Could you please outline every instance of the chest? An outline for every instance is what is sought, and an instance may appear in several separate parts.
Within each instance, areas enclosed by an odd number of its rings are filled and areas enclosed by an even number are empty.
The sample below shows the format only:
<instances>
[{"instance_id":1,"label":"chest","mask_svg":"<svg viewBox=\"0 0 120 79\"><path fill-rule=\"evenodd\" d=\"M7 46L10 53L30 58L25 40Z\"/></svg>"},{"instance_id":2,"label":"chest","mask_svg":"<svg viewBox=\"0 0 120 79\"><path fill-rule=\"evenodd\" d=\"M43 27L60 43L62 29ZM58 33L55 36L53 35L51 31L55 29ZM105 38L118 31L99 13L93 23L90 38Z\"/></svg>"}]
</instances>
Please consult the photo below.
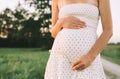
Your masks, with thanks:
<instances>
[{"instance_id":1,"label":"chest","mask_svg":"<svg viewBox=\"0 0 120 79\"><path fill-rule=\"evenodd\" d=\"M96 6L98 6L98 0L59 0L58 3L58 7L59 9L63 6L67 4L80 3L87 3L92 4Z\"/></svg>"}]
</instances>

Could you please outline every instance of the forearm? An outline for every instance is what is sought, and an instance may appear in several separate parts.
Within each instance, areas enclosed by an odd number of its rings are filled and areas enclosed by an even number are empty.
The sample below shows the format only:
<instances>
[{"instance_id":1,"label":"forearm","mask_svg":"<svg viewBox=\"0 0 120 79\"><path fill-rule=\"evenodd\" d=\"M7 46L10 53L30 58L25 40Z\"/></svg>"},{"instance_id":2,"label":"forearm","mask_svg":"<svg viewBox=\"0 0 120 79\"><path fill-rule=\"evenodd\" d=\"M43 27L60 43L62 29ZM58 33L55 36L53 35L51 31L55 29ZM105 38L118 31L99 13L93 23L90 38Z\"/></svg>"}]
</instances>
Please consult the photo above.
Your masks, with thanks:
<instances>
[{"instance_id":1,"label":"forearm","mask_svg":"<svg viewBox=\"0 0 120 79\"><path fill-rule=\"evenodd\" d=\"M103 31L99 38L97 39L95 44L94 45L88 53L90 55L94 57L95 57L101 52L108 42L112 35L112 20L110 6L109 0L99 0L99 12L101 17L102 27Z\"/></svg>"},{"instance_id":2,"label":"forearm","mask_svg":"<svg viewBox=\"0 0 120 79\"><path fill-rule=\"evenodd\" d=\"M97 40L93 47L91 49L88 53L90 55L94 57L95 58L103 49L107 44L112 35L112 31L103 31L103 32Z\"/></svg>"},{"instance_id":3,"label":"forearm","mask_svg":"<svg viewBox=\"0 0 120 79\"><path fill-rule=\"evenodd\" d=\"M56 21L58 22L55 24L56 25L52 27L51 31L51 35L54 39L58 33L61 29L62 28L61 25L60 21Z\"/></svg>"}]
</instances>

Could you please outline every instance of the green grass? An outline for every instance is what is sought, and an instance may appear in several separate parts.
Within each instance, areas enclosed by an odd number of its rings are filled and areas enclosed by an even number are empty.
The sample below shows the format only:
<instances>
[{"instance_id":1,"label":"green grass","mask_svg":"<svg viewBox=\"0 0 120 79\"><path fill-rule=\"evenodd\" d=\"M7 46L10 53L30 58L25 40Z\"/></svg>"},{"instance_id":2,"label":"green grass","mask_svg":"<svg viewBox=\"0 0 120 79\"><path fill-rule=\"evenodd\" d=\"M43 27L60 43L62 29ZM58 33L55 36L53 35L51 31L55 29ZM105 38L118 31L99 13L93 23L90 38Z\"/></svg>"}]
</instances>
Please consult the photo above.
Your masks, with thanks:
<instances>
[{"instance_id":1,"label":"green grass","mask_svg":"<svg viewBox=\"0 0 120 79\"><path fill-rule=\"evenodd\" d=\"M41 49L37 48L30 49L29 47L29 49L23 48L1 48L0 51L0 79L43 79L45 68L46 64L48 59L49 53L48 51L42 51Z\"/></svg>"},{"instance_id":2,"label":"green grass","mask_svg":"<svg viewBox=\"0 0 120 79\"><path fill-rule=\"evenodd\" d=\"M49 54L48 50L44 50L44 51L39 48L0 48L0 79L42 79L44 78L44 74L46 65L49 55ZM120 45L109 45L103 50L102 55L103 57L113 62L120 64Z\"/></svg>"},{"instance_id":3,"label":"green grass","mask_svg":"<svg viewBox=\"0 0 120 79\"><path fill-rule=\"evenodd\" d=\"M102 52L102 57L114 63L116 63L120 65L120 45L108 45Z\"/></svg>"}]
</instances>

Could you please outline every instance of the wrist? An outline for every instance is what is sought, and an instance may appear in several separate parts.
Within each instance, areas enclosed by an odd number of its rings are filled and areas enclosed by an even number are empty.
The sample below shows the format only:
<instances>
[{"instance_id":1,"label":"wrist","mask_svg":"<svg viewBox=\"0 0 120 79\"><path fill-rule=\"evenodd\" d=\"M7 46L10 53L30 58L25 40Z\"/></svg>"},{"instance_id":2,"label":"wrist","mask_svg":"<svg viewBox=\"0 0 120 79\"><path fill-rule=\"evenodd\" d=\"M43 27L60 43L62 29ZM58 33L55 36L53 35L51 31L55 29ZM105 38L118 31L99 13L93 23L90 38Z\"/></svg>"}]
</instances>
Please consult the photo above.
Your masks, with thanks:
<instances>
[{"instance_id":1,"label":"wrist","mask_svg":"<svg viewBox=\"0 0 120 79\"><path fill-rule=\"evenodd\" d=\"M59 19L58 22L60 23L61 27L62 29L65 23L66 24L67 21L68 23L68 17L70 16L64 16L64 17Z\"/></svg>"},{"instance_id":2,"label":"wrist","mask_svg":"<svg viewBox=\"0 0 120 79\"><path fill-rule=\"evenodd\" d=\"M95 54L91 53L87 53L87 55L93 59L94 59L98 56Z\"/></svg>"},{"instance_id":3,"label":"wrist","mask_svg":"<svg viewBox=\"0 0 120 79\"><path fill-rule=\"evenodd\" d=\"M61 29L62 27L62 23L65 22L61 19L60 19L56 22L60 25L57 27Z\"/></svg>"}]
</instances>

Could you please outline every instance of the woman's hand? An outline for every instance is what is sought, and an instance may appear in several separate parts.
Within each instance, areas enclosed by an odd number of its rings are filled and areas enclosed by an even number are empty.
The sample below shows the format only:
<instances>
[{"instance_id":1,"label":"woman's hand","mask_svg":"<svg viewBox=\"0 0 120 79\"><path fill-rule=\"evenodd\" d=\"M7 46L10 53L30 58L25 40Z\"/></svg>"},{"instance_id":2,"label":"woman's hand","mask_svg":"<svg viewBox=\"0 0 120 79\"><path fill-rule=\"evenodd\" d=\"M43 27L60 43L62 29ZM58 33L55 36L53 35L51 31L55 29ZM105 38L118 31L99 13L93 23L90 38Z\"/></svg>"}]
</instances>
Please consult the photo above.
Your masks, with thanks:
<instances>
[{"instance_id":1,"label":"woman's hand","mask_svg":"<svg viewBox=\"0 0 120 79\"><path fill-rule=\"evenodd\" d=\"M53 28L52 26L51 33L52 37L55 38L58 32L63 28L74 29L78 29L86 27L86 26L85 22L84 22L77 18L73 16L65 16L65 17L58 19L55 25L54 26Z\"/></svg>"},{"instance_id":2,"label":"woman's hand","mask_svg":"<svg viewBox=\"0 0 120 79\"><path fill-rule=\"evenodd\" d=\"M90 67L90 65L93 61L93 60L96 58L92 56L87 54L88 55L84 55L76 59L72 64L71 69L74 70L82 70L88 67L89 65Z\"/></svg>"},{"instance_id":3,"label":"woman's hand","mask_svg":"<svg viewBox=\"0 0 120 79\"><path fill-rule=\"evenodd\" d=\"M73 16L66 16L63 18L59 19L61 22L62 28L76 29L82 28L86 27L86 25L84 21L82 21L79 19Z\"/></svg>"}]
</instances>

